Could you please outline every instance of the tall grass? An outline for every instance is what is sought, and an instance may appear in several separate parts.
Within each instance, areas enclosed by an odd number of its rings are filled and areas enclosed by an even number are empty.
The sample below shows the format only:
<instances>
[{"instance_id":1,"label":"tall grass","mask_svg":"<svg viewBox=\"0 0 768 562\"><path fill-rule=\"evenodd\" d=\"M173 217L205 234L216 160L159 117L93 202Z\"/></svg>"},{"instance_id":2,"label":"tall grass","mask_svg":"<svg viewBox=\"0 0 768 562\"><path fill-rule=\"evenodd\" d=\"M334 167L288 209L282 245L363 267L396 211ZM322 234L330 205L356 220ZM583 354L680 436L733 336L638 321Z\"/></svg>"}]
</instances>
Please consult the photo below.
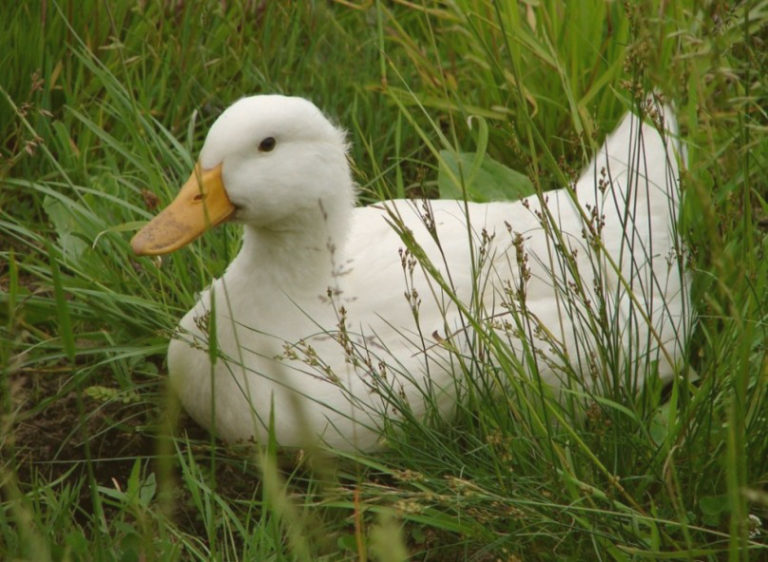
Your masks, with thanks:
<instances>
[{"instance_id":1,"label":"tall grass","mask_svg":"<svg viewBox=\"0 0 768 562\"><path fill-rule=\"evenodd\" d=\"M767 217L768 2L656 2L511 3L470 0L443 3L115 3L94 1L3 4L0 90L0 390L0 551L7 559L380 559L727 559L760 559L768 548L768 363L765 358L768 302ZM680 228L687 250L697 322L682 371L697 382L650 389L643 397L612 396L596 401L583 418L525 390L490 393L481 388L462 405L456 420L406 421L406 431L388 431L389 451L378 455L303 456L222 444L194 429L165 390L164 352L173 328L198 291L222 271L237 249L238 229L208 237L155 267L132 257L127 242L132 232L171 196L190 168L207 128L221 109L245 93L282 92L307 96L350 131L353 165L363 201L403 195L438 196L446 154L481 153L527 176L539 192L570 183L624 111L654 87L675 102L689 153ZM515 373L514 355L499 347L495 368ZM487 358L469 358L491 376Z\"/></svg>"}]
</instances>

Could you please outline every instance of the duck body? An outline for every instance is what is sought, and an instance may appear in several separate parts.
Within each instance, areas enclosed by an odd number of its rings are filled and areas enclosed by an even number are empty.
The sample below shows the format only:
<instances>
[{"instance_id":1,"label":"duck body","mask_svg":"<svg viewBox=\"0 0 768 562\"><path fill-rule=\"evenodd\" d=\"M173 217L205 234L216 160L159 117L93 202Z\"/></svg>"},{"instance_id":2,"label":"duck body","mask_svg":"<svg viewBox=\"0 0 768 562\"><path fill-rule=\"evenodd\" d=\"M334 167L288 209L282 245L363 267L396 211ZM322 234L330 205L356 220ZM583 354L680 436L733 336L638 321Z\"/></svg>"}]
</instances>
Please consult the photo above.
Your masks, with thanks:
<instances>
[{"instance_id":1,"label":"duck body","mask_svg":"<svg viewBox=\"0 0 768 562\"><path fill-rule=\"evenodd\" d=\"M573 385L573 364L579 384L589 392L600 386L586 352L611 337L618 355L597 360L603 371L633 362L623 384L640 386L652 363L661 379L671 377L682 350L688 308L685 277L671 257L679 246L674 230L679 202L677 142L628 113L574 186L518 201L480 204L445 200L420 201L394 200L356 209L343 135L306 99L259 95L236 102L212 127L200 157L201 170L217 169L232 208L226 218L244 222L243 248L221 278L214 281L180 323L179 336L171 341L167 358L171 382L190 416L228 441L275 439L282 446L299 447L318 442L343 450L379 448L382 428L407 410L418 418L431 404L448 417L464 384L461 363L477 344L476 329L494 331L524 367L533 363L544 381L554 388ZM165 245L143 252L148 243L137 235L133 247L140 253L165 253ZM668 110L663 114L666 128L676 132L674 118ZM145 239L160 238L151 222ZM589 323L596 315L614 328Z\"/></svg>"}]
</instances>

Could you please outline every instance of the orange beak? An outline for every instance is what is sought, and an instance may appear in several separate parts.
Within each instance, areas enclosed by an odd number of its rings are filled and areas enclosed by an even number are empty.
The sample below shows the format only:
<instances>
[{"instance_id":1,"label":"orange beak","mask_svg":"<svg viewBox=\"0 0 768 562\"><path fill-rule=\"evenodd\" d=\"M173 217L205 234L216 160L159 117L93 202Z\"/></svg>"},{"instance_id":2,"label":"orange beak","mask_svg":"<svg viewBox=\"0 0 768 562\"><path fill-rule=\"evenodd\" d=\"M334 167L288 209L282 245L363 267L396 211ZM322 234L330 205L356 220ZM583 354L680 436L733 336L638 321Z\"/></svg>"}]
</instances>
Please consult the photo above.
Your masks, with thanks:
<instances>
[{"instance_id":1,"label":"orange beak","mask_svg":"<svg viewBox=\"0 0 768 562\"><path fill-rule=\"evenodd\" d=\"M166 208L139 231L131 240L132 249L138 255L157 255L170 253L183 247L211 228L228 219L236 209L229 199L224 187L221 175L221 164L208 170L203 170L198 162L193 172L176 197Z\"/></svg>"}]
</instances>

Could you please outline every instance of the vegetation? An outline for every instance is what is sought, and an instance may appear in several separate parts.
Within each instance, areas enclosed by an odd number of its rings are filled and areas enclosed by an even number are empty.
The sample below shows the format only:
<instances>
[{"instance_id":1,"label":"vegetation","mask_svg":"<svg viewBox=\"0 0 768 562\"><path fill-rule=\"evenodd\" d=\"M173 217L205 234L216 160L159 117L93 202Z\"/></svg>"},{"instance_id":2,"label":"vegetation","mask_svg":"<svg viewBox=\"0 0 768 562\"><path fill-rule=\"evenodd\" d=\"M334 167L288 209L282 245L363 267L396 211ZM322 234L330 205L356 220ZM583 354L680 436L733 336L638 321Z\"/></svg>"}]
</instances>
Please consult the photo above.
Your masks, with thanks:
<instances>
[{"instance_id":1,"label":"vegetation","mask_svg":"<svg viewBox=\"0 0 768 562\"><path fill-rule=\"evenodd\" d=\"M114 2L61 0L2 4L0 124L0 558L11 560L317 560L420 560L757 559L768 555L768 140L768 5L765 1L511 2L456 0L449 2ZM183 417L165 388L164 353L173 328L200 289L221 272L238 248L239 232L232 225L155 264L130 254L130 235L170 198L190 170L207 128L223 108L245 93L278 92L306 96L350 131L351 156L363 203L391 196L439 196L439 171L455 151L480 153L528 176L537 191L568 184L623 113L655 88L674 101L689 149L682 223L697 319L680 380L668 389L597 400L584 417L514 392L473 395L450 423L410 421L387 436L390 450L374 455L279 454L271 447L224 446ZM520 377L511 366L503 376Z\"/></svg>"}]
</instances>

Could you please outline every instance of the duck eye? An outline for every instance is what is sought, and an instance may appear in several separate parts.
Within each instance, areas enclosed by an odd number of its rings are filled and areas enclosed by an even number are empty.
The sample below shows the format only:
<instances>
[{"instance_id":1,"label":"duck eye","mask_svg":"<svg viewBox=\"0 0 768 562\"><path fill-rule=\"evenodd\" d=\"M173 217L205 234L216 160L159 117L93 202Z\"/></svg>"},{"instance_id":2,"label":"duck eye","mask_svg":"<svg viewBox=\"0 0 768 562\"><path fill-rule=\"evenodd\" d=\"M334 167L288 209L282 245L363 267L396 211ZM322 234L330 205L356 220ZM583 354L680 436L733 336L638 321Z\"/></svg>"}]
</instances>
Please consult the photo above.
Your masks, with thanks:
<instances>
[{"instance_id":1,"label":"duck eye","mask_svg":"<svg viewBox=\"0 0 768 562\"><path fill-rule=\"evenodd\" d=\"M261 141L259 145L258 150L262 152L268 152L273 150L276 144L276 141L274 137L267 137Z\"/></svg>"}]
</instances>

